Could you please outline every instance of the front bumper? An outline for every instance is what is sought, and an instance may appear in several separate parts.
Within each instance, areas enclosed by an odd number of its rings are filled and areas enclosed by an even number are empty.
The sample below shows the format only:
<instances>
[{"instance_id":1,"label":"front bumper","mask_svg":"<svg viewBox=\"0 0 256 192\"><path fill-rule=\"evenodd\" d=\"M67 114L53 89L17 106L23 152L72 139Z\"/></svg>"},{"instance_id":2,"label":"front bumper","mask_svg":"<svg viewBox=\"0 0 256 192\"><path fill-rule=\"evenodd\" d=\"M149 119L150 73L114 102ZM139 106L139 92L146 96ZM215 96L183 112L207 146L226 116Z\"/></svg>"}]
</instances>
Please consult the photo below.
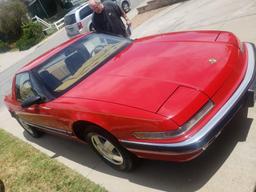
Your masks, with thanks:
<instances>
[{"instance_id":1,"label":"front bumper","mask_svg":"<svg viewBox=\"0 0 256 192\"><path fill-rule=\"evenodd\" d=\"M225 104L203 128L194 135L186 140L178 143L166 143L162 144L158 143L136 142L124 140L120 141L123 146L140 157L167 160L182 161L186 161L195 158L205 150L218 136L227 123L231 120L234 115L240 108L245 101L250 105L248 106L253 106L255 99L256 78L255 77L256 72L255 61L255 49L254 44L246 43L248 54L248 64L246 73L244 78L242 82L238 88L228 101Z\"/></svg>"}]
</instances>

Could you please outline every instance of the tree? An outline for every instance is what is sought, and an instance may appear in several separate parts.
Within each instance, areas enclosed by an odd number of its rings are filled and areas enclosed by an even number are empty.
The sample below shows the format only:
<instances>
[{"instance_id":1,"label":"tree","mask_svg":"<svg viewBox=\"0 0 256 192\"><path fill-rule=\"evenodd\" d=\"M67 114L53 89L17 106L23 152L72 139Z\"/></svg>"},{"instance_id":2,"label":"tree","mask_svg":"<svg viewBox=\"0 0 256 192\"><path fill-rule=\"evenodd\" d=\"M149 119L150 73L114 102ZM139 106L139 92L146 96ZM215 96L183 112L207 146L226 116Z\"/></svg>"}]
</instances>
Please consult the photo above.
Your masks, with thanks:
<instances>
[{"instance_id":1,"label":"tree","mask_svg":"<svg viewBox=\"0 0 256 192\"><path fill-rule=\"evenodd\" d=\"M24 3L19 0L10 0L6 1L0 1L0 39L6 41L11 42L15 41L20 38L22 31L22 23L27 20L26 14L27 12L26 5L25 7Z\"/></svg>"}]
</instances>

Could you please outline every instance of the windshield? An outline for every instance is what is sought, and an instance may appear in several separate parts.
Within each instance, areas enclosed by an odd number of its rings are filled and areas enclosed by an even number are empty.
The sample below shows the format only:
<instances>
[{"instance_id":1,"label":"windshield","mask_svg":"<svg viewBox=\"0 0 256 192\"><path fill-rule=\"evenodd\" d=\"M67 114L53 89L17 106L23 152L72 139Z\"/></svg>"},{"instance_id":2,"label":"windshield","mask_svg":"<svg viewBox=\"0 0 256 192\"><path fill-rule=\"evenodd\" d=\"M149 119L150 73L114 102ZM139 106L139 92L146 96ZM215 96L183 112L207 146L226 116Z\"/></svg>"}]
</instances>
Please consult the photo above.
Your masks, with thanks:
<instances>
[{"instance_id":1,"label":"windshield","mask_svg":"<svg viewBox=\"0 0 256 192\"><path fill-rule=\"evenodd\" d=\"M53 56L41 65L32 71L42 80L42 81L49 90L53 95L58 96L77 83L102 64L108 59L112 57L116 53L130 43L130 40L118 37L108 35L100 34L91 34L81 39L80 39L60 52Z\"/></svg>"}]
</instances>

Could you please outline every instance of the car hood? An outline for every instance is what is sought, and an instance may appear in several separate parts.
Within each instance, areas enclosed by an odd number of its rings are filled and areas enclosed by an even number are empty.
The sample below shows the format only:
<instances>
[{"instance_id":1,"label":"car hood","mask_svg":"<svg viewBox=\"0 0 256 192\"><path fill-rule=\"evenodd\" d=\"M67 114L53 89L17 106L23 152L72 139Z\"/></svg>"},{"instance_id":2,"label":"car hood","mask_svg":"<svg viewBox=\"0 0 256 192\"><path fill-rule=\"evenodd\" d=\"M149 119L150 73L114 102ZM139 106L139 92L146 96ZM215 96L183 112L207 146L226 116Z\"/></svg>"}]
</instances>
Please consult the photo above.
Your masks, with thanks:
<instances>
[{"instance_id":1,"label":"car hood","mask_svg":"<svg viewBox=\"0 0 256 192\"><path fill-rule=\"evenodd\" d=\"M177 84L170 82L160 81L153 79L148 79L136 77L124 77L116 75L98 75L100 76L93 77L91 76L63 96L68 97L73 97L90 99L108 102L113 103L120 104L145 110L152 112L156 111L160 108L162 103L173 93L178 86Z\"/></svg>"},{"instance_id":2,"label":"car hood","mask_svg":"<svg viewBox=\"0 0 256 192\"><path fill-rule=\"evenodd\" d=\"M225 80L232 71L234 67L233 62L238 57L237 48L228 43L215 41L220 33L203 33L195 35L186 33L180 34L174 39L174 35L163 35L150 37L134 41L131 45L117 55L75 87L65 94L66 97L76 97L97 100L114 103L137 108L153 112L157 112L161 107L173 94L178 87L188 87L204 94L210 98L221 87Z\"/></svg>"}]
</instances>

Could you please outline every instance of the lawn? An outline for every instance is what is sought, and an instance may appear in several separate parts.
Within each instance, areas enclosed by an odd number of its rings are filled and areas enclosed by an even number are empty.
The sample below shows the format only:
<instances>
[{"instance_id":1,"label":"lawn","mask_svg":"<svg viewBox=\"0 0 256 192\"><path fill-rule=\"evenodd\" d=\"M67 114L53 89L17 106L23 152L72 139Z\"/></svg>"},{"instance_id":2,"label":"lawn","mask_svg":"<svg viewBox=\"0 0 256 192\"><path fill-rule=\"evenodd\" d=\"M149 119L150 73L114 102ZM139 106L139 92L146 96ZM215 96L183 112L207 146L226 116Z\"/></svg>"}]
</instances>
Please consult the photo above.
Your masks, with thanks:
<instances>
[{"instance_id":1,"label":"lawn","mask_svg":"<svg viewBox=\"0 0 256 192\"><path fill-rule=\"evenodd\" d=\"M10 191L19 192L27 192L31 191L36 192L42 191L49 192L53 191L70 192L105 192L106 190L90 181L72 170L53 159L51 159L47 156L29 145L0 129L0 178L4 183L6 190L6 192Z\"/></svg>"}]
</instances>

